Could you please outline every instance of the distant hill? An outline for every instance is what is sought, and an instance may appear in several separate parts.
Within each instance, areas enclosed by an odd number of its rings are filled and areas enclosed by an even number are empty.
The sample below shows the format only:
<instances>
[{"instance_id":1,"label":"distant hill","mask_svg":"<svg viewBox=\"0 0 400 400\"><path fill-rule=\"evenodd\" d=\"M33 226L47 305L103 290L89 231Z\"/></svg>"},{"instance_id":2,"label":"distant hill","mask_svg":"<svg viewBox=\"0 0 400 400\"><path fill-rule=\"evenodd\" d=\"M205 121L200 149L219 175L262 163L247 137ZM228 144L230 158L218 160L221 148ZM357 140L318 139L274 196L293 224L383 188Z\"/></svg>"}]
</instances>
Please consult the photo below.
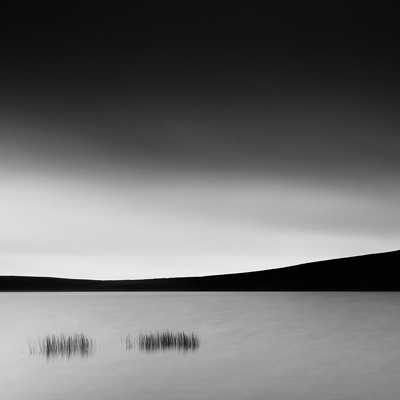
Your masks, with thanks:
<instances>
[{"instance_id":1,"label":"distant hill","mask_svg":"<svg viewBox=\"0 0 400 400\"><path fill-rule=\"evenodd\" d=\"M316 262L276 269L234 274L197 277L133 280L108 280L104 281L94 280L82 280L44 277L9 276L0 276L0 291L163 291L395 291L400 290L400 282L397 278L397 273L400 268L400 251L374 254Z\"/></svg>"}]
</instances>

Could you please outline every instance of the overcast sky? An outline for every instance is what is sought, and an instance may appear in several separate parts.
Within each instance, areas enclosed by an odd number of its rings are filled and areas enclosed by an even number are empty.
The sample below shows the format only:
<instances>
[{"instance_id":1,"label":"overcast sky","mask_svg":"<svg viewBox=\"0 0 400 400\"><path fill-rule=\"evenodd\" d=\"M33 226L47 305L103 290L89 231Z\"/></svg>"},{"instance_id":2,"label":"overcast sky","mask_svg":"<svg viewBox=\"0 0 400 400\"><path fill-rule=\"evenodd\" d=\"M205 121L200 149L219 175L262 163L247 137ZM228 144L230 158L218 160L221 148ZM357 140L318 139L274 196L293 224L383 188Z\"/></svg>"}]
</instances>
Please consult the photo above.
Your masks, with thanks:
<instances>
[{"instance_id":1,"label":"overcast sky","mask_svg":"<svg viewBox=\"0 0 400 400\"><path fill-rule=\"evenodd\" d=\"M2 44L0 82L0 274L119 279L219 274L273 268L326 259L399 249L400 237L400 91L397 55L399 16L381 3L350 2L269 2L269 9L258 9L246 2L215 2L182 5L175 2L156 2L130 10L104 5L59 6L8 11L1 29Z\"/></svg>"}]
</instances>

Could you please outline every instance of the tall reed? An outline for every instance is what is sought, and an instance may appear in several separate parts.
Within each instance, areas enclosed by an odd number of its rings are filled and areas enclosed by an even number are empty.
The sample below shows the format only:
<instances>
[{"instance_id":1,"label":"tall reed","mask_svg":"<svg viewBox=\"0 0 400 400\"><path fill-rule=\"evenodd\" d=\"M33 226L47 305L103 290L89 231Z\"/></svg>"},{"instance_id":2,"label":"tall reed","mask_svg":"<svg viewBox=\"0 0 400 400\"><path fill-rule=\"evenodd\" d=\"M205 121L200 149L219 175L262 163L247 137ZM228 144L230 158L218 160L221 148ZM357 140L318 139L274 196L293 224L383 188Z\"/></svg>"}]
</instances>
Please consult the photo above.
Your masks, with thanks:
<instances>
[{"instance_id":1,"label":"tall reed","mask_svg":"<svg viewBox=\"0 0 400 400\"><path fill-rule=\"evenodd\" d=\"M172 332L167 330L160 332L154 332L144 333L140 332L136 341L139 350L149 352L161 350L175 349L187 351L191 350L193 351L199 348L200 342L198 335L193 332L189 334L182 331Z\"/></svg>"},{"instance_id":2,"label":"tall reed","mask_svg":"<svg viewBox=\"0 0 400 400\"><path fill-rule=\"evenodd\" d=\"M121 337L121 343L125 350L132 350L135 346L135 342L133 338L132 338L129 333L124 339L124 341Z\"/></svg>"},{"instance_id":3,"label":"tall reed","mask_svg":"<svg viewBox=\"0 0 400 400\"><path fill-rule=\"evenodd\" d=\"M65 356L69 357L73 355L87 356L92 355L96 348L96 342L92 339L87 337L82 333L76 333L69 335L62 333L60 334L47 335L43 338L38 338L37 341L28 341L29 351L31 355L39 354L47 357L54 356Z\"/></svg>"}]
</instances>

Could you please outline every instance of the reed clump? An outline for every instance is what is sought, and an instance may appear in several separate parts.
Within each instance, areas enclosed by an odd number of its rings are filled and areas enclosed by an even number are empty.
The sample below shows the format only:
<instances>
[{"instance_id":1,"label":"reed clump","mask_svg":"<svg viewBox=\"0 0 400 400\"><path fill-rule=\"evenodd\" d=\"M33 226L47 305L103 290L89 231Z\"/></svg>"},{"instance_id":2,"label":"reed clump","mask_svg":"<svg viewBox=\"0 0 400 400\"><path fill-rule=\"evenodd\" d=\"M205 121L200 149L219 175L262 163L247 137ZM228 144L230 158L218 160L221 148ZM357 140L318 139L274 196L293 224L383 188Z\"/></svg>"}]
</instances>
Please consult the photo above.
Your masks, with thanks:
<instances>
[{"instance_id":1,"label":"reed clump","mask_svg":"<svg viewBox=\"0 0 400 400\"><path fill-rule=\"evenodd\" d=\"M33 342L28 340L29 351L31 355L39 354L47 357L56 356L65 356L69 357L74 355L87 356L92 355L96 348L96 342L82 333L75 333L71 335L62 334L57 334L47 335L43 338L39 338Z\"/></svg>"},{"instance_id":2,"label":"reed clump","mask_svg":"<svg viewBox=\"0 0 400 400\"><path fill-rule=\"evenodd\" d=\"M188 334L182 331L172 332L167 330L160 332L154 332L144 333L140 332L136 342L138 346L139 350L148 352L162 350L174 349L187 351L191 350L193 351L199 348L200 344L200 340L197 334L193 332Z\"/></svg>"}]
</instances>

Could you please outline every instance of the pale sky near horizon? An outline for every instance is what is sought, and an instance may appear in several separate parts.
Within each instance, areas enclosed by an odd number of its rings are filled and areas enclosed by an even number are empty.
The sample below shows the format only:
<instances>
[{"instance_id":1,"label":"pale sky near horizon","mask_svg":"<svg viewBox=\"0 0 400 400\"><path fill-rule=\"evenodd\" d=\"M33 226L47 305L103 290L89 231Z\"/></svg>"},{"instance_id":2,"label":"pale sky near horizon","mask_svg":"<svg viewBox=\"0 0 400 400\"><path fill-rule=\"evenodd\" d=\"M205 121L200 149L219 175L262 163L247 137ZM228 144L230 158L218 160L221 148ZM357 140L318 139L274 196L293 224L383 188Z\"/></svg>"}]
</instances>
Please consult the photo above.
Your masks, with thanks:
<instances>
[{"instance_id":1,"label":"pale sky near horizon","mask_svg":"<svg viewBox=\"0 0 400 400\"><path fill-rule=\"evenodd\" d=\"M400 128L397 68L389 53L385 32L369 41L342 23L341 33L337 35L334 17L327 17L331 27L321 33L326 24L292 26L301 11L289 8L278 13L283 25L290 14L291 27L284 36L261 30L244 34L227 20L232 35L226 39L224 29L214 27L212 46L198 31L190 31L188 23L182 29L190 33L186 39L158 28L169 38L157 43L158 36L141 36L114 21L114 34L92 21L82 24L75 37L64 36L67 27L42 26L24 46L28 28L15 38L11 33L2 71L0 107L0 275L57 276L75 278L120 279L207 275L275 268L320 260L400 249ZM97 28L100 36L108 40L96 43L88 26Z\"/></svg>"}]
</instances>

